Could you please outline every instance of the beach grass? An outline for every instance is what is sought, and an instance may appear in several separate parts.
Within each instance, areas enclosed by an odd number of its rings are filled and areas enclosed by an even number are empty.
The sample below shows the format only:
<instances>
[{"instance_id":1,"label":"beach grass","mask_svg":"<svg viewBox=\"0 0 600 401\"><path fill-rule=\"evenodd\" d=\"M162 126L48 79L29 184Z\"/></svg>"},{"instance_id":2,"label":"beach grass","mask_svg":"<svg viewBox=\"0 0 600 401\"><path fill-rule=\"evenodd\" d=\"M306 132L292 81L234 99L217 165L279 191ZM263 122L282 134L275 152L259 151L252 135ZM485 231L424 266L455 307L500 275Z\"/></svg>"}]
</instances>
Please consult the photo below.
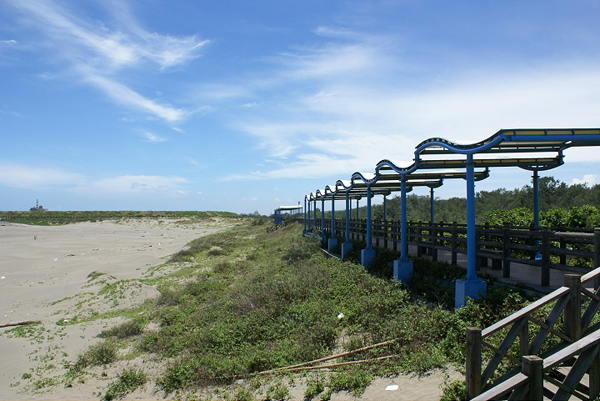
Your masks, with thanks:
<instances>
[{"instance_id":1,"label":"beach grass","mask_svg":"<svg viewBox=\"0 0 600 401\"><path fill-rule=\"evenodd\" d=\"M435 269L441 269L440 275L451 276L448 265L417 263L415 289L380 277L357 264L328 258L321 253L319 239L301 234L302 227L297 223L271 231L248 220L244 224L191 241L182 251L171 256L165 273L139 280L157 287L161 295L135 308L135 314L124 310L95 315L87 319L99 319L120 314L130 320L102 332L102 342L108 349L128 347L145 359L163 362L159 373L149 374L145 378L165 394L205 394L207 388L236 399L287 399L292 375L282 368L380 343L384 345L340 357L323 364L331 366L322 372L302 371L294 373L308 380L305 399L328 399L335 392L346 391L359 396L374 378L411 372L422 374L455 363L460 368L464 362L464 335L466 327L491 321L516 309L527 301L515 293L511 305L489 305L485 303L471 303L458 314L446 302L450 297L428 294L436 289L422 284L426 279L418 275L435 275ZM98 348L83 352L76 365L82 375L96 360L108 364L112 362ZM502 303L502 297L492 297L493 302ZM262 372L282 369L270 375Z\"/></svg>"}]
</instances>

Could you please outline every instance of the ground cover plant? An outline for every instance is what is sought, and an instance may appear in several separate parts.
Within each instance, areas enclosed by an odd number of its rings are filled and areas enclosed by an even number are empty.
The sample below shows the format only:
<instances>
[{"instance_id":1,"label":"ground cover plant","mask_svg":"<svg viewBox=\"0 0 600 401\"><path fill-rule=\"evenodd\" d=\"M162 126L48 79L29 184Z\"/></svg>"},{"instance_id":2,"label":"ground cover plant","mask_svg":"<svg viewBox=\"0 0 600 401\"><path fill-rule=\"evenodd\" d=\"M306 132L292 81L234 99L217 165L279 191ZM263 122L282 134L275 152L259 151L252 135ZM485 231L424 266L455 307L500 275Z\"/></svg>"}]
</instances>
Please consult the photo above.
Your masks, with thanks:
<instances>
[{"instance_id":1,"label":"ground cover plant","mask_svg":"<svg viewBox=\"0 0 600 401\"><path fill-rule=\"evenodd\" d=\"M152 275L142 280L159 288L160 296L136 308L135 313L121 312L131 320L102 332L102 341L79 356L70 371L71 377L84 375L91 367L110 364L127 357L116 350L128 348L130 357L143 356L143 360L166 361L159 372L141 372L140 367L132 366L108 386L103 398L111 399L132 391L137 386L150 383L165 394L184 394L188 397L229 399L290 399L288 387L291 379L279 380L286 369L268 376L261 373L376 344L382 345L337 358L326 373L311 374L300 371L307 381L306 399L328 399L333 392L348 391L358 396L375 377L410 372L425 373L434 368L443 368L452 362L464 366L464 337L466 326L484 325L510 313L522 303L504 304L506 297L490 297L490 302L474 303L460 313L455 313L446 296L435 298L427 294L438 290L424 285L411 288L386 278L387 274L352 263L325 257L320 250L320 238L301 235L301 224L291 224L272 231L249 220L245 224L192 241L185 249L171 257L169 273L163 276ZM416 262L415 277L418 284L420 274L436 275L431 269L438 269L447 280L455 278L449 266ZM202 392L206 387L214 390L209 396Z\"/></svg>"}]
</instances>

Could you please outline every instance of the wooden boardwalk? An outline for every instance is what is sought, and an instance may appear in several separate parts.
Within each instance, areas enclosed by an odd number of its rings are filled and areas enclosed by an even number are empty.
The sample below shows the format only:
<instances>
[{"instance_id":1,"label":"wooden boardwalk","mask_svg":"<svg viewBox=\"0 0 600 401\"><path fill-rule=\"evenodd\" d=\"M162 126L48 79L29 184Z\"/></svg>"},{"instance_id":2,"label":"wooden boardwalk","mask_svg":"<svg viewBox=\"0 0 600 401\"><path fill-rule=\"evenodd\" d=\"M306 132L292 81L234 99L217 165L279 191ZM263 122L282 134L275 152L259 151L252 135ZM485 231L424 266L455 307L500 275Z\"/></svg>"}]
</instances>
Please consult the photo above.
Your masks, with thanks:
<instances>
[{"instance_id":1,"label":"wooden boardwalk","mask_svg":"<svg viewBox=\"0 0 600 401\"><path fill-rule=\"evenodd\" d=\"M516 286L519 284L523 284L537 292L545 294L550 292L564 285L564 275L570 273L563 270L550 269L550 286L541 286L541 269L536 266L513 262L511 265L511 278L502 278L502 270L493 269L489 266L485 267L481 267L477 273L480 277L485 273L497 279L497 281L508 285ZM451 262L451 255L450 251L442 250L438 250L438 261ZM457 265L466 270L467 266L466 254L460 253L457 256ZM409 246L409 255L417 255L416 246ZM420 257L431 258L428 254Z\"/></svg>"}]
</instances>

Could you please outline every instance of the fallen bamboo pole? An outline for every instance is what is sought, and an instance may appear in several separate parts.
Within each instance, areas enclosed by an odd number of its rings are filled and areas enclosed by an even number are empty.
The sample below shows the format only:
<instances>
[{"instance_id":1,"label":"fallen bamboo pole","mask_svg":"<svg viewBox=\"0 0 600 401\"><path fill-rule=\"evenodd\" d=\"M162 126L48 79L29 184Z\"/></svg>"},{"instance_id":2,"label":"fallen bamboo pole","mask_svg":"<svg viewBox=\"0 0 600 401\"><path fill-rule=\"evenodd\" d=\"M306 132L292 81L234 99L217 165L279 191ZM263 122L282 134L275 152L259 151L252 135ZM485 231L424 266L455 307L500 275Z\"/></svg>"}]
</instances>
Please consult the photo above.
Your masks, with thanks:
<instances>
[{"instance_id":1,"label":"fallen bamboo pole","mask_svg":"<svg viewBox=\"0 0 600 401\"><path fill-rule=\"evenodd\" d=\"M30 321L14 322L4 324L0 324L0 328L10 327L15 326L25 325L37 323L38 323L42 322L38 320L34 321Z\"/></svg>"},{"instance_id":2,"label":"fallen bamboo pole","mask_svg":"<svg viewBox=\"0 0 600 401\"><path fill-rule=\"evenodd\" d=\"M265 375L275 373L288 372L301 371L314 370L325 369L347 365L367 363L399 357L399 355L388 355L390 356L385 356L369 359L364 360L343 362L325 365L313 366L307 366L292 368L281 368L273 370L256 373L253 375Z\"/></svg>"},{"instance_id":3,"label":"fallen bamboo pole","mask_svg":"<svg viewBox=\"0 0 600 401\"><path fill-rule=\"evenodd\" d=\"M311 361L285 367L278 368L266 371L255 373L258 375L263 375L267 374L274 373L284 370L288 371L293 369L296 370L300 370L306 366L334 359L364 351L375 348L390 344L398 340L399 339L393 339L380 343L364 347L354 350L318 359ZM377 358L373 359L376 360Z\"/></svg>"}]
</instances>

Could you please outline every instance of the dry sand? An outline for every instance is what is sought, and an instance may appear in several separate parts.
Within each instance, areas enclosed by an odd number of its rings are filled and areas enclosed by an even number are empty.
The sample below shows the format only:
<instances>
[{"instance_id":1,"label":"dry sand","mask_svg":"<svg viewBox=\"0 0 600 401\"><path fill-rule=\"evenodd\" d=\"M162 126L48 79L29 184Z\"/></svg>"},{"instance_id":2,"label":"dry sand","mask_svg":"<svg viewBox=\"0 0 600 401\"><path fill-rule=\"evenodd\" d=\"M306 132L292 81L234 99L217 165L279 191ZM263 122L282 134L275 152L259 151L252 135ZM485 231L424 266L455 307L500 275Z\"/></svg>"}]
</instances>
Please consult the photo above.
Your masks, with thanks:
<instances>
[{"instance_id":1,"label":"dry sand","mask_svg":"<svg viewBox=\"0 0 600 401\"><path fill-rule=\"evenodd\" d=\"M115 373L126 366L142 366L149 372L159 368L154 362L136 359L118 364L109 370L95 367L94 374L83 383L74 383L72 387L65 387L62 380L66 371L65 366L72 364L87 347L99 341L98 333L121 322L121 318L103 319L71 325L58 325L60 321L135 305L158 293L154 287L141 283L136 279L144 277L164 263L168 256L182 249L190 241L203 235L221 230L234 223L230 220L213 220L209 222L182 225L170 220L133 220L126 222L81 223L62 226L46 227L0 223L0 324L29 320L40 320L43 324L23 327L28 334L21 337L9 328L0 328L0 400L49 399L67 399L98 400ZM360 399L369 400L438 400L446 373L435 372L427 377L400 376L392 379L377 379ZM126 399L163 399L164 394L158 393L151 384L129 395ZM291 388L294 399L302 399L304 388L300 380L297 386ZM119 284L118 291L99 294L100 289L111 283ZM333 396L332 401L357 399L348 394L341 393ZM93 272L105 273L92 281L88 277ZM458 373L451 372L451 379L458 378ZM390 390L390 385L398 385L398 390Z\"/></svg>"}]
</instances>

